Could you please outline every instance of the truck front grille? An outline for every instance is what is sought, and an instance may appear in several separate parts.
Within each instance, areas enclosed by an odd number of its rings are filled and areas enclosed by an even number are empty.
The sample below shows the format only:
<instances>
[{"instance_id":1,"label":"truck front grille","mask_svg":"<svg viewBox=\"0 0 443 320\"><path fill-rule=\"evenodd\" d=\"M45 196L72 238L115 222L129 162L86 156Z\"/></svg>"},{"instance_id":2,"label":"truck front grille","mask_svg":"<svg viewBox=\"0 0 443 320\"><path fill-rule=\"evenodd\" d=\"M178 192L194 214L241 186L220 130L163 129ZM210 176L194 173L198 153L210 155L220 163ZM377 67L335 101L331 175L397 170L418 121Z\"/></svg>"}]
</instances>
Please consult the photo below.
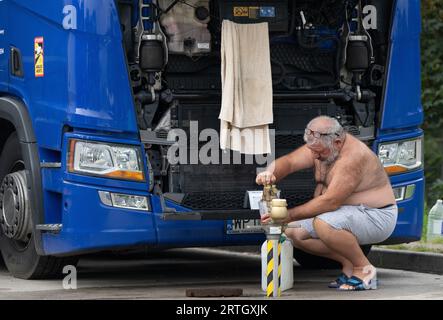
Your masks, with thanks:
<instances>
[{"instance_id":1,"label":"truck front grille","mask_svg":"<svg viewBox=\"0 0 443 320\"><path fill-rule=\"evenodd\" d=\"M187 193L183 200L182 205L183 205L194 210L236 210L244 208L244 201L245 193L239 192L208 193L202 192L195 192L193 193ZM300 189L298 190L286 190L282 191L282 197L288 200L288 207L293 207L304 203L310 200L313 194L312 190Z\"/></svg>"}]
</instances>

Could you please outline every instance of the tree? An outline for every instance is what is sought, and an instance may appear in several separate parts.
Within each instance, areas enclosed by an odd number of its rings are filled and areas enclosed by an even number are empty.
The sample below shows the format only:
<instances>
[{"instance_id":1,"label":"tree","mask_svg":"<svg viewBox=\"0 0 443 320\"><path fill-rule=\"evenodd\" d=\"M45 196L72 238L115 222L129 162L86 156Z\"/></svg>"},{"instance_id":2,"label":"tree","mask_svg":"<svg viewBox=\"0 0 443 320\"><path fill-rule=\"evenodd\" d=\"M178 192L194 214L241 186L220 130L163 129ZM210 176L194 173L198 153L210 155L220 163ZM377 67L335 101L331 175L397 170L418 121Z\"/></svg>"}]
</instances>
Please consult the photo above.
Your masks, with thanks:
<instances>
[{"instance_id":1,"label":"tree","mask_svg":"<svg viewBox=\"0 0 443 320\"><path fill-rule=\"evenodd\" d=\"M426 187L426 196L428 203L433 204L437 198L443 198L443 0L422 0L422 36L421 40L422 58L422 101L425 114L425 121L423 127L425 131L425 165Z\"/></svg>"}]
</instances>

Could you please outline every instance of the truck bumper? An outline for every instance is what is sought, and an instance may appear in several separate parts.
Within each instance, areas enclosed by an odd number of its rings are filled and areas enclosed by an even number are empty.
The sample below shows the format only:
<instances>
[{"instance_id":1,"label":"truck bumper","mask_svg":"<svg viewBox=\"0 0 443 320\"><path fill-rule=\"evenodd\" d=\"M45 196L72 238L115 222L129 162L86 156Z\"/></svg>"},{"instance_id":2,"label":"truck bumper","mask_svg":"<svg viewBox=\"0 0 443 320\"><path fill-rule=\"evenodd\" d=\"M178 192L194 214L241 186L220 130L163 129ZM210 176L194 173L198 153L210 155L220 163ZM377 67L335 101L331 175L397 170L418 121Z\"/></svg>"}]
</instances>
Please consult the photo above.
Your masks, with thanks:
<instances>
[{"instance_id":1,"label":"truck bumper","mask_svg":"<svg viewBox=\"0 0 443 320\"><path fill-rule=\"evenodd\" d=\"M115 188L106 188L69 182L64 182L62 217L63 226L61 232L56 234L48 233L43 234L44 252L49 255L66 255L97 251L140 246L171 247L242 245L257 245L265 239L263 234L226 235L226 221L222 220L193 221L169 220L164 220L159 198L150 194L132 190L128 191ZM393 188L415 185L414 193L410 198L398 202L399 212L397 225L391 237L383 243L387 244L404 243L421 239L424 204L424 186L423 171L415 172L391 177ZM109 207L101 203L98 191L105 191L145 196L149 198L152 211L148 212ZM173 203L167 202L167 206L183 212L188 210Z\"/></svg>"},{"instance_id":2,"label":"truck bumper","mask_svg":"<svg viewBox=\"0 0 443 320\"><path fill-rule=\"evenodd\" d=\"M220 220L196 221L174 221L164 220L159 198L150 194L132 190L124 190L117 188L102 187L64 181L63 185L62 230L58 233L43 233L43 243L45 254L50 255L68 255L107 250L140 246L169 247L211 246L251 244L259 244L264 238L263 234L233 235L227 235L225 231L226 221ZM150 202L151 212L110 207L102 204L97 191L104 191L129 194L134 195L147 196ZM188 210L167 201L167 206L183 212Z\"/></svg>"},{"instance_id":3,"label":"truck bumper","mask_svg":"<svg viewBox=\"0 0 443 320\"><path fill-rule=\"evenodd\" d=\"M68 254L74 252L78 253L116 247L143 244L156 243L155 226L152 217L152 213L146 212L109 207L101 203L98 192L100 190L114 192L122 192L120 189L93 186L63 181L62 226L61 232L56 234L48 233L43 234L43 242L45 253L52 255ZM124 192L135 195L145 195L140 192L132 190Z\"/></svg>"}]
</instances>

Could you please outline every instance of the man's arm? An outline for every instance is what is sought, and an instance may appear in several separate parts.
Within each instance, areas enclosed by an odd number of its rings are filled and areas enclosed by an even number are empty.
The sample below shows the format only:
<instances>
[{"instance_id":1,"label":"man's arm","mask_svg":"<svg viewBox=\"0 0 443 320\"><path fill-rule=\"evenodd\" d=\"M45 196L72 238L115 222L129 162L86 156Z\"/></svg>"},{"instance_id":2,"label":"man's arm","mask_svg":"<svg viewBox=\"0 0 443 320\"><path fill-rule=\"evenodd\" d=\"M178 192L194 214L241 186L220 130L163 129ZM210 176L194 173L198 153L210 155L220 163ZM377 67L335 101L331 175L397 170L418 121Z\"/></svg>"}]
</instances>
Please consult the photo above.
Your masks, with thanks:
<instances>
[{"instance_id":1,"label":"man's arm","mask_svg":"<svg viewBox=\"0 0 443 320\"><path fill-rule=\"evenodd\" d=\"M289 219L292 221L312 218L323 213L337 210L356 189L360 183L362 175L360 163L354 159L351 163L344 162L340 164L334 170L335 172L326 192L323 194L300 206L298 206L288 210L289 214Z\"/></svg>"},{"instance_id":2,"label":"man's arm","mask_svg":"<svg viewBox=\"0 0 443 320\"><path fill-rule=\"evenodd\" d=\"M303 146L284 156L279 158L271 163L266 170L274 174L277 182L292 173L300 170L310 168L314 166L314 161L310 151L305 144Z\"/></svg>"}]
</instances>

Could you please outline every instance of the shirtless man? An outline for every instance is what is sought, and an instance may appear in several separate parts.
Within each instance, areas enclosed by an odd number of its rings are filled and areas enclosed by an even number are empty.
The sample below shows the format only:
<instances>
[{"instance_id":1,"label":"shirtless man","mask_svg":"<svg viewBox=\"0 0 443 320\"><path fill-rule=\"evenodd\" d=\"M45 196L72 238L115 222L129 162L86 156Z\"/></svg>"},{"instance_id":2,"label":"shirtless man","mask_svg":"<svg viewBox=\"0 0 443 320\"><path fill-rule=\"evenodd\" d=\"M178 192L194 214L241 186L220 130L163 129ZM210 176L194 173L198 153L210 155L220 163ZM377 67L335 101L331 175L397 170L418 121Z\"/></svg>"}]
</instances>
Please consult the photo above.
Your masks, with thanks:
<instances>
[{"instance_id":1,"label":"shirtless man","mask_svg":"<svg viewBox=\"0 0 443 320\"><path fill-rule=\"evenodd\" d=\"M328 286L342 290L355 290L376 289L376 271L361 250L360 245L379 243L388 238L395 228L398 211L389 179L376 155L363 143L351 135L346 133L336 119L324 116L320 116L312 120L307 126L304 137L306 144L291 153L276 160L263 172L258 175L255 181L259 184L269 184L280 180L289 174L303 169L314 168L317 185L313 199L302 205L289 209L288 227L284 233L291 239L294 246L309 253L329 258L342 263L342 274ZM262 216L262 223L267 223L270 219L269 214Z\"/></svg>"}]
</instances>

